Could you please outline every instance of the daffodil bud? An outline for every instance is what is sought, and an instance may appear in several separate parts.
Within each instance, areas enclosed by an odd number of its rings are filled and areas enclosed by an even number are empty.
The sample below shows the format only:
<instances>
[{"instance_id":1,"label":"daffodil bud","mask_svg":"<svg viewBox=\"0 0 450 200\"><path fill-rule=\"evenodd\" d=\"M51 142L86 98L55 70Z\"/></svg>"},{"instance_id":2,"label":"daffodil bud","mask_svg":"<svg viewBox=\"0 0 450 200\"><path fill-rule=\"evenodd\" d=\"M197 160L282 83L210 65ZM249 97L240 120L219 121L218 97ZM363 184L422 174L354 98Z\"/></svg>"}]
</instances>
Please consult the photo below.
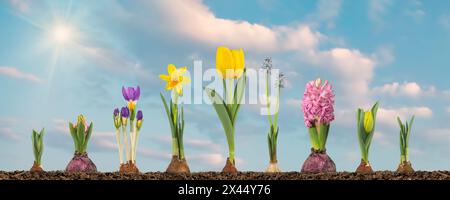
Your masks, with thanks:
<instances>
[{"instance_id":1,"label":"daffodil bud","mask_svg":"<svg viewBox=\"0 0 450 200\"><path fill-rule=\"evenodd\" d=\"M372 131L374 127L374 122L373 115L371 111L368 111L364 113L364 128L366 132L367 133L373 132Z\"/></svg>"}]
</instances>

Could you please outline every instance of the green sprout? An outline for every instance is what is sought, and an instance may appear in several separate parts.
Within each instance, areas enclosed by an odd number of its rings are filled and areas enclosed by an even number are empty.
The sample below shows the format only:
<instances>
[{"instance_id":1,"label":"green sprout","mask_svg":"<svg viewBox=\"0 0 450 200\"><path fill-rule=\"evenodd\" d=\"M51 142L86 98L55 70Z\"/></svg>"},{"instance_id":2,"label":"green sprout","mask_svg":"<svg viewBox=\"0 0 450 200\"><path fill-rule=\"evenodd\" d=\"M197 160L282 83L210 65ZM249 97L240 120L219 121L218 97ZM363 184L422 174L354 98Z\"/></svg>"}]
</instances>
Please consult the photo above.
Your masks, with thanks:
<instances>
[{"instance_id":1,"label":"green sprout","mask_svg":"<svg viewBox=\"0 0 450 200\"><path fill-rule=\"evenodd\" d=\"M43 142L43 138L45 134L45 130L43 129L39 132L38 132L34 130L32 132L32 139L33 151L35 160L35 164L38 166L42 166L42 162L41 161L44 147Z\"/></svg>"},{"instance_id":2,"label":"green sprout","mask_svg":"<svg viewBox=\"0 0 450 200\"><path fill-rule=\"evenodd\" d=\"M358 109L357 112L357 131L362 159L365 163L367 166L369 163L369 151L371 143L375 129L376 119L379 104L377 101L370 110L366 111L362 109Z\"/></svg>"},{"instance_id":3,"label":"green sprout","mask_svg":"<svg viewBox=\"0 0 450 200\"><path fill-rule=\"evenodd\" d=\"M88 125L84 116L83 115L79 115L77 119L77 123L73 125L70 121L69 124L70 133L73 139L75 148L75 154L83 155L86 154L87 146L89 140L92 132L93 124L92 122Z\"/></svg>"},{"instance_id":4,"label":"green sprout","mask_svg":"<svg viewBox=\"0 0 450 200\"><path fill-rule=\"evenodd\" d=\"M401 156L400 163L410 162L408 157L409 155L408 145L409 147L409 141L411 130L415 117L414 115L410 120L409 124L406 120L406 124L403 124L400 118L398 116L397 119L398 123L400 127L400 148Z\"/></svg>"}]
</instances>

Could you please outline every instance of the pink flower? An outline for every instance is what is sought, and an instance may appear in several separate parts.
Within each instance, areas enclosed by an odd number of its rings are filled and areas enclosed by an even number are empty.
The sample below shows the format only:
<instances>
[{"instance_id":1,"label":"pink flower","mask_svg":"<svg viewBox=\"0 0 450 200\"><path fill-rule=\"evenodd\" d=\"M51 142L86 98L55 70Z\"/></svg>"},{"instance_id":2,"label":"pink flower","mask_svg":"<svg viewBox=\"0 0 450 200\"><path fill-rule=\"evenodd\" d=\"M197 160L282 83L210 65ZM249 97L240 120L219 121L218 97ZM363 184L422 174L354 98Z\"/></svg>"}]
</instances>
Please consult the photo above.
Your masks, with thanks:
<instances>
[{"instance_id":1,"label":"pink flower","mask_svg":"<svg viewBox=\"0 0 450 200\"><path fill-rule=\"evenodd\" d=\"M304 116L305 125L309 128L313 127L316 123L325 124L330 124L330 122L334 120L334 95L332 90L332 86L326 80L322 85L322 81L318 78L317 80L308 82L306 88L302 101L302 109Z\"/></svg>"}]
</instances>

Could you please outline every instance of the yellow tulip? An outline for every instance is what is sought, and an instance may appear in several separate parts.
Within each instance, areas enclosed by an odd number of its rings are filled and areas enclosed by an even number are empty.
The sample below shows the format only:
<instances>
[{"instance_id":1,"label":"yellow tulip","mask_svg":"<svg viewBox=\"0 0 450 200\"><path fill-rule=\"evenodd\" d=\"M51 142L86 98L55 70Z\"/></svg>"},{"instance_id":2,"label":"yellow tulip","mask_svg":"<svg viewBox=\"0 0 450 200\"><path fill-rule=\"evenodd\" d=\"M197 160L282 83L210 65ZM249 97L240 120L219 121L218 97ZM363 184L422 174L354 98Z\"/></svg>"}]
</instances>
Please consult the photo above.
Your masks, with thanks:
<instances>
[{"instance_id":1,"label":"yellow tulip","mask_svg":"<svg viewBox=\"0 0 450 200\"><path fill-rule=\"evenodd\" d=\"M216 68L219 75L222 79L236 79L241 77L244 71L245 65L245 58L244 53L242 49L236 50L231 50L226 47L219 47L217 48L216 57Z\"/></svg>"},{"instance_id":2,"label":"yellow tulip","mask_svg":"<svg viewBox=\"0 0 450 200\"><path fill-rule=\"evenodd\" d=\"M184 75L187 70L187 68L186 67L182 67L178 69L172 64L169 64L167 69L168 71L168 75L164 74L160 74L159 77L163 80L167 82L166 87L167 91L168 90L176 89L174 90L180 95L182 95L182 85L185 84L189 84L190 82L190 78Z\"/></svg>"},{"instance_id":3,"label":"yellow tulip","mask_svg":"<svg viewBox=\"0 0 450 200\"><path fill-rule=\"evenodd\" d=\"M364 113L364 128L366 132L366 133L370 133L373 129L374 127L373 116L371 111L368 111Z\"/></svg>"}]
</instances>

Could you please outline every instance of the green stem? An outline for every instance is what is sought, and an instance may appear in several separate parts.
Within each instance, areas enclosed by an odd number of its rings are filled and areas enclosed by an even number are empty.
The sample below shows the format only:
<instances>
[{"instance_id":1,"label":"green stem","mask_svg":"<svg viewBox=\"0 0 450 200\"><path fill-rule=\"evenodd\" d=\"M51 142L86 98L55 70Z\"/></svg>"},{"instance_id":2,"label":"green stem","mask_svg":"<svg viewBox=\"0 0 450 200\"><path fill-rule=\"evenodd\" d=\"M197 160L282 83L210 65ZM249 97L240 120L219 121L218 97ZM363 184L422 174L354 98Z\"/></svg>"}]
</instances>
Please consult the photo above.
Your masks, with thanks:
<instances>
[{"instance_id":1,"label":"green stem","mask_svg":"<svg viewBox=\"0 0 450 200\"><path fill-rule=\"evenodd\" d=\"M179 156L179 154L178 141L176 137L173 137L172 140L172 154L175 156Z\"/></svg>"},{"instance_id":2,"label":"green stem","mask_svg":"<svg viewBox=\"0 0 450 200\"><path fill-rule=\"evenodd\" d=\"M234 127L233 130L231 134L231 138L229 138L229 158L232 163L235 164L235 153L234 138Z\"/></svg>"},{"instance_id":3,"label":"green stem","mask_svg":"<svg viewBox=\"0 0 450 200\"><path fill-rule=\"evenodd\" d=\"M230 105L234 104L234 97L233 99L234 93L233 87L234 85L234 79L229 79L228 82L228 89L226 90L228 93L228 97L227 99L228 105L232 106Z\"/></svg>"},{"instance_id":4,"label":"green stem","mask_svg":"<svg viewBox=\"0 0 450 200\"><path fill-rule=\"evenodd\" d=\"M270 104L269 87L269 72L267 69L266 78L266 105L268 112L268 118L270 125L274 125L272 119L272 117L270 111Z\"/></svg>"}]
</instances>

